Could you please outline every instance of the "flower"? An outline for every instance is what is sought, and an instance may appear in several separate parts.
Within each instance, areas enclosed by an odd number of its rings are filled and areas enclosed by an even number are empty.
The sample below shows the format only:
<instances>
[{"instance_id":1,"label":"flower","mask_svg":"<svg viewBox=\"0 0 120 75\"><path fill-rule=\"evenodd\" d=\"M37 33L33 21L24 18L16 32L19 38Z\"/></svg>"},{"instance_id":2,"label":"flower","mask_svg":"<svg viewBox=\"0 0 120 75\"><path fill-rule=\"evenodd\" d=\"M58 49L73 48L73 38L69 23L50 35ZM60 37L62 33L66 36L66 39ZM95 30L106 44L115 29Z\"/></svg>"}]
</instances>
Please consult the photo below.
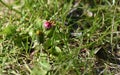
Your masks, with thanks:
<instances>
[{"instance_id":1,"label":"flower","mask_svg":"<svg viewBox=\"0 0 120 75\"><path fill-rule=\"evenodd\" d=\"M37 36L36 37L37 42L42 43L44 42L44 34L41 30L37 30L36 33Z\"/></svg>"},{"instance_id":2,"label":"flower","mask_svg":"<svg viewBox=\"0 0 120 75\"><path fill-rule=\"evenodd\" d=\"M41 30L37 30L36 33L36 35L41 36L39 35L43 35L43 32Z\"/></svg>"},{"instance_id":3,"label":"flower","mask_svg":"<svg viewBox=\"0 0 120 75\"><path fill-rule=\"evenodd\" d=\"M52 27L52 23L48 21L46 21L45 23L44 21L44 26L46 29L50 29Z\"/></svg>"}]
</instances>

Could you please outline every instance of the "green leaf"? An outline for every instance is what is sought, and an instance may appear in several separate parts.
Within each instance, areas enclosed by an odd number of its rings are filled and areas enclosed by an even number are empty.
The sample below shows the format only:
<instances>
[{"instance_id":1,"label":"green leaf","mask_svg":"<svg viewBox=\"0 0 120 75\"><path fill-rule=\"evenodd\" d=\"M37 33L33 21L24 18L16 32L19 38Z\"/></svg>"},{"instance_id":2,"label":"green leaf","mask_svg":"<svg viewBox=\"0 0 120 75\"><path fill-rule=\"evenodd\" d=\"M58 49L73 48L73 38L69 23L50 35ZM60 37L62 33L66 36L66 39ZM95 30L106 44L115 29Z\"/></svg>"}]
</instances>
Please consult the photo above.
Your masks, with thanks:
<instances>
[{"instance_id":1,"label":"green leaf","mask_svg":"<svg viewBox=\"0 0 120 75\"><path fill-rule=\"evenodd\" d=\"M54 46L56 47L52 47L49 51L52 55L57 56L60 54L61 54L62 51L61 50L58 46Z\"/></svg>"},{"instance_id":2,"label":"green leaf","mask_svg":"<svg viewBox=\"0 0 120 75\"><path fill-rule=\"evenodd\" d=\"M5 27L1 33L5 34L7 37L14 35L16 32L16 26L9 25L8 27L7 25L6 29Z\"/></svg>"},{"instance_id":3,"label":"green leaf","mask_svg":"<svg viewBox=\"0 0 120 75\"><path fill-rule=\"evenodd\" d=\"M55 29L55 27L50 28L52 29L46 30L46 33L47 37L51 38L53 36Z\"/></svg>"},{"instance_id":4,"label":"green leaf","mask_svg":"<svg viewBox=\"0 0 120 75\"><path fill-rule=\"evenodd\" d=\"M44 41L44 33L42 31L38 30L36 34L36 39L39 43L43 43Z\"/></svg>"},{"instance_id":5,"label":"green leaf","mask_svg":"<svg viewBox=\"0 0 120 75\"><path fill-rule=\"evenodd\" d=\"M57 53L60 53L61 51L60 47L56 46L55 45L55 49Z\"/></svg>"},{"instance_id":6,"label":"green leaf","mask_svg":"<svg viewBox=\"0 0 120 75\"><path fill-rule=\"evenodd\" d=\"M32 72L32 75L46 75L49 70L51 69L51 65L50 65L48 60L47 59L47 54L42 53L38 64L35 66Z\"/></svg>"},{"instance_id":7,"label":"green leaf","mask_svg":"<svg viewBox=\"0 0 120 75\"><path fill-rule=\"evenodd\" d=\"M39 30L43 30L43 21L41 19L37 18L36 20L35 29Z\"/></svg>"},{"instance_id":8,"label":"green leaf","mask_svg":"<svg viewBox=\"0 0 120 75\"><path fill-rule=\"evenodd\" d=\"M47 48L51 47L51 41L52 43L51 39L47 39L44 44L43 44L45 49L49 49Z\"/></svg>"}]
</instances>

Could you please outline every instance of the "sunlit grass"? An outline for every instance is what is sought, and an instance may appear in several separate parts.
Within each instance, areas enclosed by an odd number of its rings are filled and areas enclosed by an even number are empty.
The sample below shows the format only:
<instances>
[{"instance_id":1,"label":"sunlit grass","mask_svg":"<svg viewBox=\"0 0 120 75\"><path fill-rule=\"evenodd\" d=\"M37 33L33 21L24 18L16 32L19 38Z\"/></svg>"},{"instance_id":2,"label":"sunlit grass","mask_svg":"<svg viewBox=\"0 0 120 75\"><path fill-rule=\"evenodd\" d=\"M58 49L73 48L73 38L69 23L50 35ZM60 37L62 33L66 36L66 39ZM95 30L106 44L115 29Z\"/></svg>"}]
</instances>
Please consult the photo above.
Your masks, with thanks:
<instances>
[{"instance_id":1,"label":"sunlit grass","mask_svg":"<svg viewBox=\"0 0 120 75\"><path fill-rule=\"evenodd\" d=\"M53 0L12 0L13 2L7 1L9 2L5 2L5 0L0 0L0 56L0 74L15 75L92 75L103 74L115 74L119 72L120 71L118 67L115 66L117 65L111 65L110 62L109 62L102 60L97 57L96 56L96 52L102 49L106 52L107 51L112 51L113 54L114 52L114 47L116 50L116 46L119 46L119 33L118 35L120 29L119 24L120 23L119 18L120 14L118 13L120 12L119 5L119 0L112 0L111 2L107 0L95 1L96 0L89 1L85 0L77 1L72 0L68 1L68 0L63 1ZM79 20L74 20L77 18L72 17L68 17L68 13L75 8L79 8L79 12L81 12L81 15L79 15ZM52 25L51 26L47 28L48 24L45 28L45 22L49 23ZM114 66L116 70L109 70ZM105 60L109 60L109 56L108 54L108 58L104 57ZM73 26L77 24L78 25L77 29L75 26ZM76 15L76 13L75 12L72 16ZM76 4L78 1L78 5ZM65 23L67 24L69 25L65 25ZM103 55L100 56L104 56L104 53Z\"/></svg>"}]
</instances>

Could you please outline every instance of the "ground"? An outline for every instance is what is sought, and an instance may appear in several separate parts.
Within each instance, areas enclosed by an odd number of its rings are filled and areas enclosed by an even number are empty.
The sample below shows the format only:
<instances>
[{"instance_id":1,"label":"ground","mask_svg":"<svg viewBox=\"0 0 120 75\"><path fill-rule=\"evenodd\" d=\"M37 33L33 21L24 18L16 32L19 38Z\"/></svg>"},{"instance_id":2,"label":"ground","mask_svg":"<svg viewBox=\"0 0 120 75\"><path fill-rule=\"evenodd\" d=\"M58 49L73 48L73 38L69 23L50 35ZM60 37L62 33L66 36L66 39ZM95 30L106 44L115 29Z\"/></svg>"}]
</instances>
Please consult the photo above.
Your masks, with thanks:
<instances>
[{"instance_id":1,"label":"ground","mask_svg":"<svg viewBox=\"0 0 120 75\"><path fill-rule=\"evenodd\" d=\"M119 75L120 69L120 59L119 61L120 54L119 50L120 50L119 42L120 38L120 17L119 19L120 13L120 1L118 0L70 0L66 0L62 1L58 0L0 0L0 74L3 75Z\"/></svg>"}]
</instances>

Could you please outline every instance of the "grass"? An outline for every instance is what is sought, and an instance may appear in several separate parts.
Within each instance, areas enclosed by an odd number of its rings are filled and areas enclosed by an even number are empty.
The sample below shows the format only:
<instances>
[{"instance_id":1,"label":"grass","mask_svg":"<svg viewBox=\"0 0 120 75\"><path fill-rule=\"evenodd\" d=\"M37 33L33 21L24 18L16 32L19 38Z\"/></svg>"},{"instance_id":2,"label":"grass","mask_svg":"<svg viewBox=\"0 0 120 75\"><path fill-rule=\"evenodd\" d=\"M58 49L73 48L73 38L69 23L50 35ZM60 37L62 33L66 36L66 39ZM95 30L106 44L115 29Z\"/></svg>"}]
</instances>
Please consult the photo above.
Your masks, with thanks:
<instances>
[{"instance_id":1,"label":"grass","mask_svg":"<svg viewBox=\"0 0 120 75\"><path fill-rule=\"evenodd\" d=\"M96 57L96 52L102 49L102 51L108 52L109 50L113 55L115 50L116 52L120 51L119 50L117 46L119 46L119 32L120 28L119 24L120 22L119 17L120 15L119 0L112 0L111 2L108 0L91 0L93 1L85 0L78 0L79 5L77 6L81 11L82 14L80 15L78 20L73 20L72 16L71 18L67 16L70 11L74 6L73 2L76 2L73 0L66 0L62 1L58 0L8 0L8 2L5 2L5 0L0 0L0 74L3 75L95 75L108 74L112 75L116 74L120 72L120 69L117 64L110 63L108 60L111 58L109 55L106 57L101 57L106 60L101 60L100 58ZM52 22L53 27L49 29L45 29L43 25L43 24L45 20L48 21ZM75 34L76 33L80 33L82 35L78 36L71 36L71 30L73 30ZM78 25L77 29L74 29L74 25L72 27L72 24L77 24L79 24ZM67 27L65 24L66 20L67 21L69 25ZM100 56L104 56L104 52L103 55L101 54Z\"/></svg>"}]
</instances>

